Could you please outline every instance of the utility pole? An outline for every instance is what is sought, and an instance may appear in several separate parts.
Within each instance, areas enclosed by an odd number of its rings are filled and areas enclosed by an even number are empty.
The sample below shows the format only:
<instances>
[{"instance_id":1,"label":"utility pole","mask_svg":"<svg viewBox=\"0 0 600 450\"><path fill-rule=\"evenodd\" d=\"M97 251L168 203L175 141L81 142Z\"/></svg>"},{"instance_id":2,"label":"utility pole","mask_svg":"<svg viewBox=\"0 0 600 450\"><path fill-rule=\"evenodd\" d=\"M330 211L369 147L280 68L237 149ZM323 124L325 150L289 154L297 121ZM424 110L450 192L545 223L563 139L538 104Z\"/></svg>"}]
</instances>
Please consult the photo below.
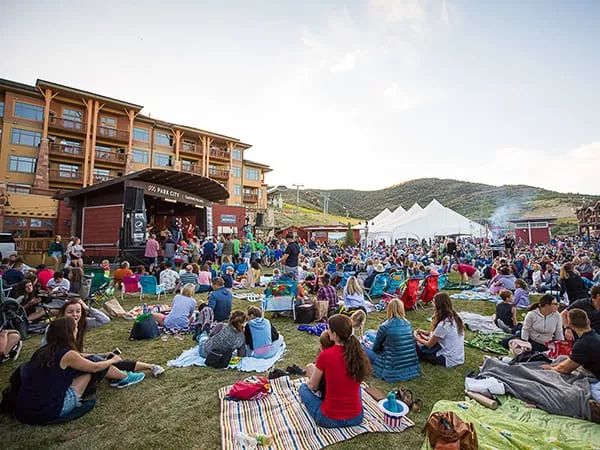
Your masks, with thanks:
<instances>
[{"instance_id":1,"label":"utility pole","mask_svg":"<svg viewBox=\"0 0 600 450\"><path fill-rule=\"evenodd\" d=\"M293 184L291 185L295 187L296 187L297 192L296 201L296 213L300 212L299 211L299 189L305 185Z\"/></svg>"},{"instance_id":2,"label":"utility pole","mask_svg":"<svg viewBox=\"0 0 600 450\"><path fill-rule=\"evenodd\" d=\"M328 193L323 193L323 212L324 216L328 216L329 198L330 194Z\"/></svg>"}]
</instances>

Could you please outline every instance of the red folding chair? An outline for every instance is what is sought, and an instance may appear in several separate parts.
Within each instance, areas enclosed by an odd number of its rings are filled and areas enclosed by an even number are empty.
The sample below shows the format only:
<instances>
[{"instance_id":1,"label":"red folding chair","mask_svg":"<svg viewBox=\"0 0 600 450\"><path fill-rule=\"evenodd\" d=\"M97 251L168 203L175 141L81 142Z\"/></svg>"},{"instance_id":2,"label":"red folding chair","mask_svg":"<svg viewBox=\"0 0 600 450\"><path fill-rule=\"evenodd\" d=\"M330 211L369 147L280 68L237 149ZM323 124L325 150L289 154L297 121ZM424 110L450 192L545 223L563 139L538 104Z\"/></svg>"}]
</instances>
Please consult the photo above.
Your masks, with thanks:
<instances>
[{"instance_id":1,"label":"red folding chair","mask_svg":"<svg viewBox=\"0 0 600 450\"><path fill-rule=\"evenodd\" d=\"M405 288L402 295L401 300L403 302L405 310L411 310L415 309L418 299L418 294L420 279L415 278L407 280Z\"/></svg>"},{"instance_id":2,"label":"red folding chair","mask_svg":"<svg viewBox=\"0 0 600 450\"><path fill-rule=\"evenodd\" d=\"M431 275L426 278L424 283L424 287L422 292L420 296L420 299L424 305L425 304L430 303L437 292L439 292L439 286L438 275Z\"/></svg>"}]
</instances>

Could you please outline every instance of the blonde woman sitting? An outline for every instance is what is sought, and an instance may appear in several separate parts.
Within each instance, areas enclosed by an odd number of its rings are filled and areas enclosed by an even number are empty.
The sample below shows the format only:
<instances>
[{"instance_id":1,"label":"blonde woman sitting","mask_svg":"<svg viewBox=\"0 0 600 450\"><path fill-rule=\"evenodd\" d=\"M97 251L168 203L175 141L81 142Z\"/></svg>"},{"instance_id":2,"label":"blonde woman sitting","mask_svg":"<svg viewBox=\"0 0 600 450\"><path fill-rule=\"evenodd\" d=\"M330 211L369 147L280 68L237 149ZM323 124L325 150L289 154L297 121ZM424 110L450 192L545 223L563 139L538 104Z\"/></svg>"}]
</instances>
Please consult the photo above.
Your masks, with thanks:
<instances>
[{"instance_id":1,"label":"blonde woman sitting","mask_svg":"<svg viewBox=\"0 0 600 450\"><path fill-rule=\"evenodd\" d=\"M343 292L343 300L345 311L351 311L359 309L362 309L366 312L371 312L374 308L371 302L365 300L363 289L355 276L351 276L348 280Z\"/></svg>"}]
</instances>

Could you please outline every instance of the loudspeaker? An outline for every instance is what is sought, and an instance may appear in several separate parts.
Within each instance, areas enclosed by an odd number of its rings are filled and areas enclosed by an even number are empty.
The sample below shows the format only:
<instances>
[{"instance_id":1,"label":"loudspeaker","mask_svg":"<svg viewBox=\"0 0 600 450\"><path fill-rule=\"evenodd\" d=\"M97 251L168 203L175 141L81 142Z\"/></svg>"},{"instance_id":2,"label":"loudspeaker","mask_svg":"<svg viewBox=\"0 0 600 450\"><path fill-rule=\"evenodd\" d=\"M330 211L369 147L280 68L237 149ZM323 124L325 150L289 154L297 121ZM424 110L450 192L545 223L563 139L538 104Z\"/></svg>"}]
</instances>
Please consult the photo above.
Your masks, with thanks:
<instances>
[{"instance_id":1,"label":"loudspeaker","mask_svg":"<svg viewBox=\"0 0 600 450\"><path fill-rule=\"evenodd\" d=\"M125 212L129 212L136 211L145 210L144 194L144 190L140 188L128 187L125 191L125 195L124 206Z\"/></svg>"},{"instance_id":2,"label":"loudspeaker","mask_svg":"<svg viewBox=\"0 0 600 450\"><path fill-rule=\"evenodd\" d=\"M264 213L256 213L255 226L262 227L264 223Z\"/></svg>"}]
</instances>

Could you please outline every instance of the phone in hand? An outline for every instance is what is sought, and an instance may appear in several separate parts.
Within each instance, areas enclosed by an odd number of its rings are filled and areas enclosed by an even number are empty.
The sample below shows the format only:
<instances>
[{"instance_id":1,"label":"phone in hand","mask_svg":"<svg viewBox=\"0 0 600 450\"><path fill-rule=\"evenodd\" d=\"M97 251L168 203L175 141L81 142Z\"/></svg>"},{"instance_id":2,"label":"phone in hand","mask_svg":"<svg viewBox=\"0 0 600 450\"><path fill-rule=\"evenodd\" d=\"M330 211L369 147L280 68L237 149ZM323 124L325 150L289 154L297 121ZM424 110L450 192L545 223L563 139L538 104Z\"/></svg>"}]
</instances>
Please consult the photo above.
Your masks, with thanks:
<instances>
[{"instance_id":1,"label":"phone in hand","mask_svg":"<svg viewBox=\"0 0 600 450\"><path fill-rule=\"evenodd\" d=\"M117 346L111 353L118 356L119 354L120 356L122 352L121 351Z\"/></svg>"}]
</instances>

